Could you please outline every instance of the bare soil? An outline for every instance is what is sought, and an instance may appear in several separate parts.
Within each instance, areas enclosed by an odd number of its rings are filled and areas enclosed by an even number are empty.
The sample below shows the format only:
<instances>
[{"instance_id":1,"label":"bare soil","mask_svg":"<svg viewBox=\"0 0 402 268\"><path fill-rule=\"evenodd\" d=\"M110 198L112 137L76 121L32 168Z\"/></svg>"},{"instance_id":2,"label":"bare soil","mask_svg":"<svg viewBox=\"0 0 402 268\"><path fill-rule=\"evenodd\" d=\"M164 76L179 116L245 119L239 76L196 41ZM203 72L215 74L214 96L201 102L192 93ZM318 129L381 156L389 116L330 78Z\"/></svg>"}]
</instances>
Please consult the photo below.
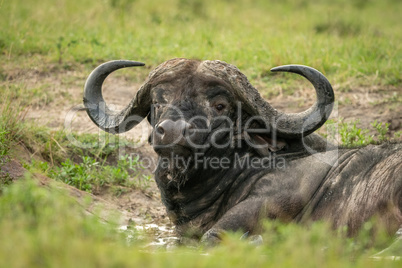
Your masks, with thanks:
<instances>
[{"instance_id":1,"label":"bare soil","mask_svg":"<svg viewBox=\"0 0 402 268\"><path fill-rule=\"evenodd\" d=\"M74 71L62 71L40 72L33 69L28 71L14 70L8 72L8 80L25 83L28 90L38 88L46 85L46 94L51 101L45 104L38 102L32 106L26 116L26 120L31 120L54 129L66 128L65 123L71 121L71 125L67 125L73 131L83 133L99 133L99 129L92 123L84 111L79 109L82 105L82 98L83 88L87 74ZM345 92L338 92L339 86L334 85L335 92L338 104L331 116L333 118L341 117L348 121L359 119L363 128L370 128L370 123L375 120L390 123L390 134L402 130L402 106L399 101L402 93L402 88L388 87L366 87L358 88ZM136 190L116 196L107 191L92 196L95 204L101 204L105 215L117 211L122 214L121 223L123 225L133 222L140 225L151 223L166 226L171 226L161 202L159 192L154 181L146 191ZM117 77L113 75L106 80L103 91L105 99L108 105L112 105L119 110L130 102L140 85L131 82L124 76ZM276 108L287 112L298 112L310 107L316 99L314 89L309 87L297 89L292 96L280 94L268 101ZM148 122L144 122L123 135L138 142L139 146L135 149L143 158L156 159L156 155L147 142L150 129ZM15 177L20 176L22 167L14 161L9 163L8 168L14 172ZM79 199L89 194L67 186L70 190L71 194ZM155 166L151 165L145 172L151 173ZM47 179L42 177L41 181L46 185ZM78 107L78 111L73 109Z\"/></svg>"}]
</instances>

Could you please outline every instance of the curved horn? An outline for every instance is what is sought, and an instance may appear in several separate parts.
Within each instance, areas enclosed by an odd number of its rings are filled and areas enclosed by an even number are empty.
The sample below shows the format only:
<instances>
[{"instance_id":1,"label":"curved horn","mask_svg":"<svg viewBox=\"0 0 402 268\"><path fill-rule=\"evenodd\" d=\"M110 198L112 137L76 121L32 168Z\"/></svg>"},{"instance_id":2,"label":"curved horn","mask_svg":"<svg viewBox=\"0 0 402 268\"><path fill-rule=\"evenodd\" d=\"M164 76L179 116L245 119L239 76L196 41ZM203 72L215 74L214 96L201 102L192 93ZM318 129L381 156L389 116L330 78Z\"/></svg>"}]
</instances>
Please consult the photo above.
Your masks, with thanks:
<instances>
[{"instance_id":1,"label":"curved horn","mask_svg":"<svg viewBox=\"0 0 402 268\"><path fill-rule=\"evenodd\" d=\"M116 113L110 110L107 106L102 95L102 85L107 76L114 71L122 68L138 66L144 66L144 63L125 60L117 60L107 62L94 69L87 79L84 89L84 103L87 113L93 122L100 128L105 131L112 133L121 133L129 130L139 123L149 113L151 103L149 91L145 86L141 87L136 96L130 103L130 104L121 111Z\"/></svg>"},{"instance_id":2,"label":"curved horn","mask_svg":"<svg viewBox=\"0 0 402 268\"><path fill-rule=\"evenodd\" d=\"M322 73L310 67L301 65L284 65L286 66L281 66L271 69L272 72L290 72L298 74L306 78L314 87L316 91L317 100L314 105L305 111L304 112L287 114L279 111L274 117L274 127L276 129L278 136L290 138L296 138L307 135L313 132L323 125L329 117L334 104L334 93L331 84Z\"/></svg>"}]
</instances>

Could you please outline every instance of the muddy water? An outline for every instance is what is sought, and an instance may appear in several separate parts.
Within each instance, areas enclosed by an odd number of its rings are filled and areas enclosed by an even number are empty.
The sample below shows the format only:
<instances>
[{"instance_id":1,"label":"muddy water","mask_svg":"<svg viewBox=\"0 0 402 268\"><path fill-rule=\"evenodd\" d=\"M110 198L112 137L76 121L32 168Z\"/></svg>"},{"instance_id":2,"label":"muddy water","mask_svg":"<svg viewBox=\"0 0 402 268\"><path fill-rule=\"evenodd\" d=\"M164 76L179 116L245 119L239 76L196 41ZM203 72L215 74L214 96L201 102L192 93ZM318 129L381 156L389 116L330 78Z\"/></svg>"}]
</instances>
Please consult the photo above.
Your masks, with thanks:
<instances>
[{"instance_id":1,"label":"muddy water","mask_svg":"<svg viewBox=\"0 0 402 268\"><path fill-rule=\"evenodd\" d=\"M176 247L179 241L179 238L175 236L175 232L173 228L165 226L160 226L156 224L147 224L143 225L132 226L128 225L123 225L118 229L126 234L127 243L130 244L134 243L134 239L139 240L143 240L148 241L152 238L150 242L146 243L145 248L164 248L168 249Z\"/></svg>"}]
</instances>

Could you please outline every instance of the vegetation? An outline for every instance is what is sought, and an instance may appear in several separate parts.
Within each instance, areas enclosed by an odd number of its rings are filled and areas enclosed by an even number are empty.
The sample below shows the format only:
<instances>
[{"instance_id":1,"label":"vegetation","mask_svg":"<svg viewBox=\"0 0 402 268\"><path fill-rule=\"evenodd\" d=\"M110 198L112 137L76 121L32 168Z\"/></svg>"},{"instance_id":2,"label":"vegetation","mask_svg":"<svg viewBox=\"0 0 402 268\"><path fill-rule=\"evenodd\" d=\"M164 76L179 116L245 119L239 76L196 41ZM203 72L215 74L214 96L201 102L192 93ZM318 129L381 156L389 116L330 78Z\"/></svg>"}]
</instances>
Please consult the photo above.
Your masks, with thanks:
<instances>
[{"instance_id":1,"label":"vegetation","mask_svg":"<svg viewBox=\"0 0 402 268\"><path fill-rule=\"evenodd\" d=\"M0 267L7 267L164 267L168 266L181 267L248 267L295 267L302 263L306 267L328 266L333 267L400 267L402 261L377 261L370 258L372 254L393 241L379 232L374 244L368 234L373 231L373 224L367 224L359 238L355 240L341 238L322 224L318 223L308 227L301 227L293 224L285 225L275 222L267 223L266 227L267 231L263 234L264 244L260 246L250 245L247 240L241 241L238 238L240 234L229 234L218 247L209 249L200 247L196 248L178 247L168 252L147 247L150 237L140 236L135 230L129 233L133 237L127 245L126 233L119 232L114 221L110 220L106 225L95 215L86 215L81 207L58 188L50 185L48 188L39 187L29 176L26 180L18 182L6 188L0 199L0 235L3 239L0 243Z\"/></svg>"},{"instance_id":2,"label":"vegetation","mask_svg":"<svg viewBox=\"0 0 402 268\"><path fill-rule=\"evenodd\" d=\"M265 96L287 95L308 84L292 74L270 74L269 69L274 66L293 63L313 66L325 74L338 91L346 92L355 87L381 86L385 93L389 89L395 91L392 96L372 105L387 103L398 105L402 83L400 72L402 65L400 18L402 2L397 0L320 0L312 2L301 0L267 1L263 0L106 0L100 1L54 0L22 0L0 1L0 139L0 267L164 267L168 266L183 267L243 267L254 266L275 267L314 266L345 267L401 267L401 261L375 261L369 257L394 242L372 222L365 225L359 237L350 240L332 231L325 224L317 223L307 226L267 222L261 247L238 239L243 234L227 234L220 246L211 249L201 247L178 247L169 251L148 247L153 238L139 234L132 225L129 233L118 231L114 216L105 224L97 215L90 215L58 187L63 182L94 194L110 188L117 196L134 188L147 189L151 177L143 175L138 157L119 153L133 142L117 136L69 133L35 124L25 118L30 111L55 104L61 105L60 96L69 101L82 98L62 89L78 85L82 87L85 77L97 64L109 60L123 58L147 62L146 68L119 71L116 75L121 75L135 83L142 82L150 70L163 61L176 57L204 59L219 59L236 65L246 74ZM372 129L364 129L357 120L350 123L340 120L327 122L327 131L344 146L355 146L386 141L390 138L389 125L373 121ZM3 166L12 158L18 157L21 148L29 152L29 160L20 160L28 171L25 179L12 183L12 178L1 172ZM38 186L35 177L38 172L55 179L48 187ZM84 148L71 145L71 136L77 142L89 145ZM401 254L401 243L394 245L392 254ZM48 78L65 72L69 73L56 81ZM401 131L394 134L397 139L401 135ZM128 244L127 235L133 236ZM45 80L35 84L35 79Z\"/></svg>"},{"instance_id":3,"label":"vegetation","mask_svg":"<svg viewBox=\"0 0 402 268\"><path fill-rule=\"evenodd\" d=\"M395 132L392 137L389 133L389 123L383 123L375 121L371 123L371 129L359 127L360 121L359 119L355 120L351 122L346 122L341 118L338 120L331 119L327 121L325 125L326 133L321 133L322 135L340 145L346 147L353 147L362 146L370 144L378 144L383 142L390 141L398 140L401 134L400 132Z\"/></svg>"},{"instance_id":4,"label":"vegetation","mask_svg":"<svg viewBox=\"0 0 402 268\"><path fill-rule=\"evenodd\" d=\"M269 69L274 66L292 63L306 64L322 71L335 84L346 90L354 85L401 85L400 71L402 62L400 20L402 4L395 0L374 1L366 0L320 0L313 3L303 0L272 1L238 0L233 1L197 0L105 0L100 2L69 0L42 0L40 7L34 0L16 0L0 2L0 16L5 19L0 21L0 58L5 64L2 68L14 67L47 73L50 65L56 68L76 69L83 63L89 71L98 63L113 59L126 58L145 62L150 67L137 69L135 79L141 82L150 69L168 59L176 57L207 59L219 59L236 65L250 77L254 83L267 86L280 83L284 87L295 79L292 75L287 76L270 74Z\"/></svg>"},{"instance_id":5,"label":"vegetation","mask_svg":"<svg viewBox=\"0 0 402 268\"><path fill-rule=\"evenodd\" d=\"M70 133L71 137L61 130L53 130L24 121L24 111L21 107L26 106L18 101L22 99L15 96L16 92L8 89L2 91L4 99L0 101L1 106L0 129L0 168L16 153L14 148L21 146L27 149L32 155L32 160L24 163L25 168L33 172L39 172L85 191L96 193L103 188L112 187L116 194L120 194L133 188L147 189L151 180L151 176L139 173L142 166L137 156L132 155L124 149L133 142L117 136L107 134L103 135ZM72 144L70 138L86 146L79 147ZM4 178L2 184L10 182L9 178ZM120 155L122 149L128 154Z\"/></svg>"},{"instance_id":6,"label":"vegetation","mask_svg":"<svg viewBox=\"0 0 402 268\"><path fill-rule=\"evenodd\" d=\"M83 156L80 163L76 163L69 159L61 163L61 167L57 166L51 167L48 162L37 161L33 160L31 164L24 165L31 171L39 171L54 179L59 180L65 183L73 186L81 190L93 193L99 193L103 187L112 187L117 195L127 191L131 188L135 188L145 190L148 188L151 181L151 176L143 174L140 175L138 169L142 167L138 160L139 156L133 157L130 155L120 156L120 157L115 165L111 165L105 162L107 161L99 162L94 158L87 156Z\"/></svg>"}]
</instances>

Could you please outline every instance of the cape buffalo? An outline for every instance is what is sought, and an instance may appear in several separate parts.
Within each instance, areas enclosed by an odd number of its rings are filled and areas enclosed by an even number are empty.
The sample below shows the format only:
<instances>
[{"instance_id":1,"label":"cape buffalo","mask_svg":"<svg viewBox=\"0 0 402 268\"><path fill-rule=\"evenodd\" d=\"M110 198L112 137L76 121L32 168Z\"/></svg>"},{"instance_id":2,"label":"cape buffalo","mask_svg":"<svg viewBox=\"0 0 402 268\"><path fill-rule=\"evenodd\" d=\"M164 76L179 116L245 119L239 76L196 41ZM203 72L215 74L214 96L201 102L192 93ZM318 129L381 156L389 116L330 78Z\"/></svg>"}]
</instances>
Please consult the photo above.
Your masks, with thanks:
<instances>
[{"instance_id":1,"label":"cape buffalo","mask_svg":"<svg viewBox=\"0 0 402 268\"><path fill-rule=\"evenodd\" d=\"M251 234L260 232L260 218L277 219L286 222L329 221L335 228L346 226L349 235L354 235L365 221L377 215L384 222L389 232L396 232L402 223L402 143L374 145L353 149L338 148L314 133L329 118L334 102L334 92L328 80L315 69L300 65L290 65L278 67L270 70L276 72L291 72L301 75L311 82L316 91L317 100L313 106L304 112L289 114L278 111L265 101L242 73L234 66L221 61L203 61L183 59L172 59L160 65L150 73L147 79L128 106L118 113L109 110L102 96L102 82L112 72L121 68L144 65L143 63L123 60L108 62L99 66L90 74L85 85L84 102L88 115L96 125L105 131L115 133L128 131L146 117L153 129L149 140L159 157L155 178L168 214L180 235L190 235L208 242L218 241L224 231L242 231Z\"/></svg>"}]
</instances>

